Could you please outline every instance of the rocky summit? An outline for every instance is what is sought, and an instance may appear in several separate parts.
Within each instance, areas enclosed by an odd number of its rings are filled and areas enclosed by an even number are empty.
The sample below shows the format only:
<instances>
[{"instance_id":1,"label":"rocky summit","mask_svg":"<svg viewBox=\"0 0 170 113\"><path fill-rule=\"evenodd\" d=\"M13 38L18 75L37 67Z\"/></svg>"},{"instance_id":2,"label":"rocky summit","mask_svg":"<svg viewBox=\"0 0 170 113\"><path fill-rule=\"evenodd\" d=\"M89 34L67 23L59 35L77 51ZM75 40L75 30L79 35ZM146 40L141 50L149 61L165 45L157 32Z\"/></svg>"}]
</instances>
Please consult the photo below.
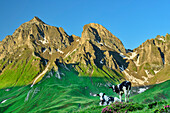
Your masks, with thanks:
<instances>
[{"instance_id":1,"label":"rocky summit","mask_svg":"<svg viewBox=\"0 0 170 113\"><path fill-rule=\"evenodd\" d=\"M0 43L0 88L3 88L15 86L19 86L31 84L33 85L41 80L46 73L52 70L58 73L58 64L62 64L67 69L67 65L71 65L80 76L101 77L106 78L107 81L112 81L116 82L119 81L128 80L132 82L133 86L142 85L147 85L159 83L170 79L170 35L166 33L166 36L158 36L154 39L148 40L138 47L130 51L125 48L120 40L104 27L101 25L94 23L87 24L83 28L82 36L80 37L73 35L69 36L64 30L63 28L51 26L47 24L37 17L34 17L33 19L23 24L18 28L17 28L13 34L5 37Z\"/></svg>"}]
</instances>

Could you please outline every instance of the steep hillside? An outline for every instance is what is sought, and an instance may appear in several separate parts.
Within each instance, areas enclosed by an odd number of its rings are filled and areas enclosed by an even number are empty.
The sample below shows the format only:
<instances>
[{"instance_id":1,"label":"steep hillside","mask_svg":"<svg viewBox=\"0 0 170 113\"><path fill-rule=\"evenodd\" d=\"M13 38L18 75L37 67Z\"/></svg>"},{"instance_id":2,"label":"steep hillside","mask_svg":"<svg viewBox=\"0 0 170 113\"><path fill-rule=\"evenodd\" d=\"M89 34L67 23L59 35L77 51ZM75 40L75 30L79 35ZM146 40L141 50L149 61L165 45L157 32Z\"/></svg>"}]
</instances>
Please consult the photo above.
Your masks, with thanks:
<instances>
[{"instance_id":1,"label":"steep hillside","mask_svg":"<svg viewBox=\"0 0 170 113\"><path fill-rule=\"evenodd\" d=\"M31 85L19 87L10 87L5 89L1 89L0 92L0 112L11 112L16 113L20 112L24 113L33 112L39 112L43 113L50 112L68 112L77 111L78 109L86 107L90 105L98 105L98 97L91 96L92 94L102 92L107 92L107 94L112 94L112 90L108 90L109 88L108 89L107 79L92 77L94 78L86 77L78 77L78 72L74 70L74 69L71 65L67 65L67 67L66 68L63 64L59 64L58 69L59 67L59 71L56 72L52 71L48 72L38 84L35 84L32 88Z\"/></svg>"},{"instance_id":2,"label":"steep hillside","mask_svg":"<svg viewBox=\"0 0 170 113\"><path fill-rule=\"evenodd\" d=\"M39 81L47 71L52 69L57 70L57 67L54 61L61 56L65 55L64 54L63 50L70 46L73 43L79 38L74 35L70 36L68 36L66 32L60 26L59 28L47 25L37 17L34 17L33 19L21 25L11 36L7 36L0 44L0 80L1 80L0 84L0 88L14 86L29 85L27 84L35 83ZM40 77L38 77L39 75L43 75ZM36 77L40 78L36 80Z\"/></svg>"},{"instance_id":3,"label":"steep hillside","mask_svg":"<svg viewBox=\"0 0 170 113\"><path fill-rule=\"evenodd\" d=\"M170 80L167 81L159 84L157 84L152 86L151 85L149 89L144 92L134 96L131 98L131 101L141 103L148 103L156 101L166 100L170 99L170 86L169 88L170 84Z\"/></svg>"},{"instance_id":4,"label":"steep hillside","mask_svg":"<svg viewBox=\"0 0 170 113\"><path fill-rule=\"evenodd\" d=\"M170 35L168 34L165 35L167 36L159 36L159 35L154 39L152 39L148 40L141 45L137 48L132 51L127 53L126 56L123 56L124 59L127 59L128 64L129 63L127 68L122 72L126 75L126 79L133 82L133 84L144 85L148 85L162 82L170 79L169 67L170 65Z\"/></svg>"},{"instance_id":5,"label":"steep hillside","mask_svg":"<svg viewBox=\"0 0 170 113\"><path fill-rule=\"evenodd\" d=\"M101 92L105 92L108 95L115 96L119 96L108 88L108 84L107 79L99 78L82 77L78 77L78 72L74 70L74 69L71 65L66 67L62 64L59 64L58 69L60 71L56 72L51 71L46 74L40 82L32 87L28 86L17 87L13 87L4 89L0 89L0 103L0 112L11 112L16 113L20 112L24 113L33 112L39 112L43 113L50 112L90 112L97 113L103 111L101 110L107 106L99 106L99 97L95 97L91 95ZM170 95L169 90L169 85L170 81L166 81L166 82L153 86L149 89L142 93L131 97L130 101L134 103L129 103L126 109L123 108L124 111L128 109L132 111L141 112L152 112L156 109L160 108L168 104ZM147 106L152 104L161 100L162 104L155 106L150 110ZM127 103L121 103L120 102L121 106ZM121 110L119 106L116 108ZM137 103L134 102L141 102ZM141 109L136 109L139 108Z\"/></svg>"}]
</instances>

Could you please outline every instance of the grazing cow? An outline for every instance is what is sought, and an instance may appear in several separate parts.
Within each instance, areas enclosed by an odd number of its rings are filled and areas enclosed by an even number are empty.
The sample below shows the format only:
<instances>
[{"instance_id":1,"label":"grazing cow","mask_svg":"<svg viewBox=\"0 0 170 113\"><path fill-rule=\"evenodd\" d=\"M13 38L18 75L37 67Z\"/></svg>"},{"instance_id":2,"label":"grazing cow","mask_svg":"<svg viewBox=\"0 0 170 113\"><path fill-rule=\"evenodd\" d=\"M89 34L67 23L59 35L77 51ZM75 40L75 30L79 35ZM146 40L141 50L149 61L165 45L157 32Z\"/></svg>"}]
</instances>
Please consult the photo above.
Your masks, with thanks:
<instances>
[{"instance_id":1,"label":"grazing cow","mask_svg":"<svg viewBox=\"0 0 170 113\"><path fill-rule=\"evenodd\" d=\"M120 84L114 86L113 84L112 87L108 87L111 88L112 88L113 92L116 92L118 95L119 93L120 101L122 101L122 95L125 94L125 102L127 102L127 97L129 102L129 97L131 89L131 82L127 81L125 81Z\"/></svg>"},{"instance_id":2,"label":"grazing cow","mask_svg":"<svg viewBox=\"0 0 170 113\"><path fill-rule=\"evenodd\" d=\"M114 102L120 102L120 99L116 97L110 97L106 95L104 94L106 93L100 93L98 94L93 95L95 96L99 96L100 97L100 101L99 105L102 106L109 105Z\"/></svg>"}]
</instances>

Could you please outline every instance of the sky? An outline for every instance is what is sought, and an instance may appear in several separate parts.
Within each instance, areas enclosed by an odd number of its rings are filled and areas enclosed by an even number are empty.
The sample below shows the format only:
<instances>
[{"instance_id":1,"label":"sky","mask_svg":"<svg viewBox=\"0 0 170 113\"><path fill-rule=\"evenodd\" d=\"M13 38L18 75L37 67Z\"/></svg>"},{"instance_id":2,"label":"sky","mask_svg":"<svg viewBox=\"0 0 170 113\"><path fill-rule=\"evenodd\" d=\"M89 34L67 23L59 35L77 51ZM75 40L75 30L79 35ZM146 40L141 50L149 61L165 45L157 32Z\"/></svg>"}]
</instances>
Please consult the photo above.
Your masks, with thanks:
<instances>
[{"instance_id":1,"label":"sky","mask_svg":"<svg viewBox=\"0 0 170 113\"><path fill-rule=\"evenodd\" d=\"M0 0L0 42L8 35L12 35L15 30L22 24L30 20L35 16L39 17L43 21L47 24L58 27L62 27L69 35L73 34L81 37L81 34L83 30L83 25L91 23L97 23L103 25L107 29L114 35L120 39L124 45L126 49L132 49L136 48L148 39L154 38L158 35L162 35L165 36L168 32L170 35L170 0Z\"/></svg>"}]
</instances>

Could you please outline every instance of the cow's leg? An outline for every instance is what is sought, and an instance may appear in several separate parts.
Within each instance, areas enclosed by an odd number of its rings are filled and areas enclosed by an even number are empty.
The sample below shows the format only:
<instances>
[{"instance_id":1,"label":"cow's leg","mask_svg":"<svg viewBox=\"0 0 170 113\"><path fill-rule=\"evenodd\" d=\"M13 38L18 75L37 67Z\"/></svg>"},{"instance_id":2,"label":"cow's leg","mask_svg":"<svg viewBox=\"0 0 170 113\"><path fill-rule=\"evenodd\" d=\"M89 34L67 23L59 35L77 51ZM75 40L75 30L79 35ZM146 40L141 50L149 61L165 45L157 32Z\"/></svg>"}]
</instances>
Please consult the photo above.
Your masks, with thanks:
<instances>
[{"instance_id":1,"label":"cow's leg","mask_svg":"<svg viewBox=\"0 0 170 113\"><path fill-rule=\"evenodd\" d=\"M122 102L122 93L119 93L120 102Z\"/></svg>"},{"instance_id":2,"label":"cow's leg","mask_svg":"<svg viewBox=\"0 0 170 113\"><path fill-rule=\"evenodd\" d=\"M130 90L128 92L128 102L129 102Z\"/></svg>"},{"instance_id":3,"label":"cow's leg","mask_svg":"<svg viewBox=\"0 0 170 113\"><path fill-rule=\"evenodd\" d=\"M102 106L102 102L100 102L99 105Z\"/></svg>"},{"instance_id":4,"label":"cow's leg","mask_svg":"<svg viewBox=\"0 0 170 113\"><path fill-rule=\"evenodd\" d=\"M130 91L128 91L127 97L128 95L127 99L128 97L128 103L129 101L129 97Z\"/></svg>"},{"instance_id":5,"label":"cow's leg","mask_svg":"<svg viewBox=\"0 0 170 113\"><path fill-rule=\"evenodd\" d=\"M128 93L125 86L124 88L123 86L123 90L125 95L125 102L127 102L127 93Z\"/></svg>"}]
</instances>

